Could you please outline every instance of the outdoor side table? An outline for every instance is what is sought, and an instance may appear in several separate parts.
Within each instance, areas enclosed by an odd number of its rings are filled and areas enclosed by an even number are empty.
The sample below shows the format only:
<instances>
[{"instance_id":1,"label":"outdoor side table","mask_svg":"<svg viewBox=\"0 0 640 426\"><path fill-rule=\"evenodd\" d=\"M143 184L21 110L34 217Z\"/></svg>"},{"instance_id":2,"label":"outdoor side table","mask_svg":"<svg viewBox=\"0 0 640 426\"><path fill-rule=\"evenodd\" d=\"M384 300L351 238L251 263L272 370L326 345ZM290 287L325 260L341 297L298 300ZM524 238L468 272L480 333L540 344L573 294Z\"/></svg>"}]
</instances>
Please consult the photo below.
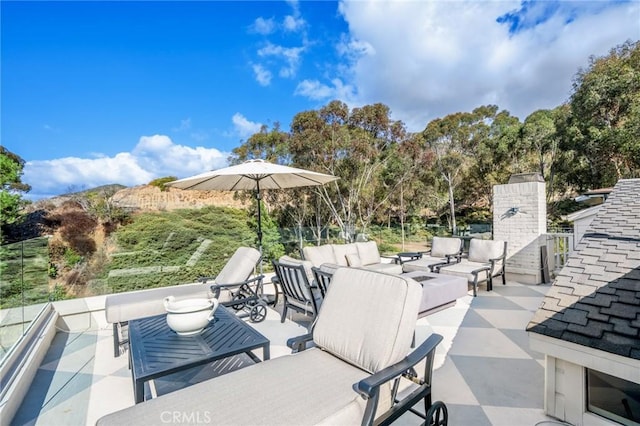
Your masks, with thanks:
<instances>
[{"instance_id":1,"label":"outdoor side table","mask_svg":"<svg viewBox=\"0 0 640 426\"><path fill-rule=\"evenodd\" d=\"M251 351L262 348L264 361L270 358L270 343L268 339L221 305L215 312L214 318L200 334L191 336L180 336L170 329L166 322L166 314L129 321L130 361L136 405L144 400L144 383L148 381L245 352L255 363L261 360Z\"/></svg>"}]
</instances>

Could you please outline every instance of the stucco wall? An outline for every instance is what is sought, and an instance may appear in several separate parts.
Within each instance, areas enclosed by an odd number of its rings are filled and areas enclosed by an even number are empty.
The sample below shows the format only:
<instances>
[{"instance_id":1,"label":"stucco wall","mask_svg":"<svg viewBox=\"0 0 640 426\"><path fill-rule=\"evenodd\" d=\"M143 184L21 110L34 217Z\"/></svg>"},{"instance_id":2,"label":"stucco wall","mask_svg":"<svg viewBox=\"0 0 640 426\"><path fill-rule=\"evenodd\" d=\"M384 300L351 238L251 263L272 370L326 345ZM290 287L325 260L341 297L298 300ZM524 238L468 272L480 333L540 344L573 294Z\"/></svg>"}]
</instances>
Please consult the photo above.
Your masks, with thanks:
<instances>
[{"instance_id":1,"label":"stucco wall","mask_svg":"<svg viewBox=\"0 0 640 426\"><path fill-rule=\"evenodd\" d=\"M508 242L508 248L506 268L508 279L529 284L537 284L543 281L542 276L540 247L545 241L541 236L546 233L546 213L545 182L523 182L493 186L493 236L495 240L504 240Z\"/></svg>"}]
</instances>

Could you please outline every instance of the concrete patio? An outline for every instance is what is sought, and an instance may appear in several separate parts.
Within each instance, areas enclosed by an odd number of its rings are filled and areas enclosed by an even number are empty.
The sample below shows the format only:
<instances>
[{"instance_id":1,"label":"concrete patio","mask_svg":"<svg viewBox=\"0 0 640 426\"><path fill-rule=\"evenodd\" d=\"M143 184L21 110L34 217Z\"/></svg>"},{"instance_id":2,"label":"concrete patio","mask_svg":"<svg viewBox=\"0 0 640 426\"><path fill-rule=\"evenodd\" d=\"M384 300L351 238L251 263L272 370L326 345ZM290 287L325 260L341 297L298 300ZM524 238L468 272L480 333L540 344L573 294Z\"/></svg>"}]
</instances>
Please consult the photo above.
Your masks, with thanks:
<instances>
[{"instance_id":1,"label":"concrete patio","mask_svg":"<svg viewBox=\"0 0 640 426\"><path fill-rule=\"evenodd\" d=\"M416 339L421 342L433 331L445 337L438 349L434 369L434 400L442 400L447 404L451 425L536 425L554 421L543 414L543 356L530 350L525 328L549 287L508 282L506 286L494 285L494 292L486 292L482 286L477 298L472 298L471 292L454 306L419 320L417 324ZM111 325L94 321L85 331L58 332L12 424L23 425L93 425L98 418L108 413L133 405L133 390L126 356L113 357ZM305 333L308 318L294 313L282 325L278 308L269 310L267 320L252 325L271 340L271 358L290 353L285 343L288 338ZM162 394L235 368L244 361L239 359L228 362L219 362L156 382L152 392ZM422 420L411 414L406 414L396 424L417 425Z\"/></svg>"}]
</instances>

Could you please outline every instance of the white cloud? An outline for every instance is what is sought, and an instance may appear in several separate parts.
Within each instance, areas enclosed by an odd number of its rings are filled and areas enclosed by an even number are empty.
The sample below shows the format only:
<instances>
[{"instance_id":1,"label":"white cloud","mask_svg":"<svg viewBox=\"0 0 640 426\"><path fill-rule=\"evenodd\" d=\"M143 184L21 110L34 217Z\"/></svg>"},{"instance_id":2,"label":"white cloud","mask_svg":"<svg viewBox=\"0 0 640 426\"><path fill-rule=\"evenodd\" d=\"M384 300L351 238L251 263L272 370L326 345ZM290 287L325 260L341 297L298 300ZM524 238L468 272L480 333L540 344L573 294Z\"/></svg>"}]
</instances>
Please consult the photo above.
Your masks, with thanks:
<instances>
[{"instance_id":1,"label":"white cloud","mask_svg":"<svg viewBox=\"0 0 640 426\"><path fill-rule=\"evenodd\" d=\"M290 15L287 15L283 21L283 26L285 30L289 32L296 32L302 29L306 25L306 21L302 18Z\"/></svg>"},{"instance_id":2,"label":"white cloud","mask_svg":"<svg viewBox=\"0 0 640 426\"><path fill-rule=\"evenodd\" d=\"M304 80L297 85L294 94L306 97L318 101L325 100L329 101L333 99L340 99L349 104L353 103L354 95L354 88L349 85L344 85L342 81L336 78L331 81L331 86L323 84L317 80Z\"/></svg>"},{"instance_id":3,"label":"white cloud","mask_svg":"<svg viewBox=\"0 0 640 426\"><path fill-rule=\"evenodd\" d=\"M266 46L258 50L258 56L266 58L273 57L284 61L285 65L281 67L279 74L282 77L286 78L295 76L299 67L302 53L305 51L305 47L293 47L289 48L282 46L269 43Z\"/></svg>"},{"instance_id":4,"label":"white cloud","mask_svg":"<svg viewBox=\"0 0 640 426\"><path fill-rule=\"evenodd\" d=\"M637 40L640 36L640 3L598 3L596 8L591 2L559 2L560 6L542 11L538 8L528 10L520 1L345 1L338 6L349 26L349 33L337 46L337 51L347 62L348 68L339 74L346 88L356 87L343 93L358 97L344 100L359 104L382 102L389 105L395 117L403 120L410 130L422 130L429 120L459 111L468 111L482 104L493 103L523 119L536 109L557 107L570 96L572 79L579 68L587 65L589 55L605 55L610 49L628 39ZM306 81L299 84L296 93L315 99L338 86L320 81ZM499 23L498 18L512 12L521 21L517 31L510 32L512 22Z\"/></svg>"},{"instance_id":5,"label":"white cloud","mask_svg":"<svg viewBox=\"0 0 640 426\"><path fill-rule=\"evenodd\" d=\"M180 121L180 125L176 127L172 128L173 131L178 132L186 130L189 130L191 127L191 118L187 118Z\"/></svg>"},{"instance_id":6,"label":"white cloud","mask_svg":"<svg viewBox=\"0 0 640 426\"><path fill-rule=\"evenodd\" d=\"M69 188L90 188L102 185L116 183L128 186L144 184L158 177L170 176L185 177L225 166L229 154L214 148L192 147L176 144L166 135L142 136L138 143L131 152L119 153L112 157L101 156L96 158L88 158L68 157L51 160L26 162L24 169L23 182L30 184L33 190L26 196L33 200L66 193Z\"/></svg>"},{"instance_id":7,"label":"white cloud","mask_svg":"<svg viewBox=\"0 0 640 426\"><path fill-rule=\"evenodd\" d=\"M251 25L251 30L259 34L266 35L273 33L276 27L274 19L270 18L266 19L259 16L254 22L252 26Z\"/></svg>"},{"instance_id":8,"label":"white cloud","mask_svg":"<svg viewBox=\"0 0 640 426\"><path fill-rule=\"evenodd\" d=\"M272 73L259 64L255 64L252 66L255 76L256 80L259 84L263 86L267 86L270 84L272 77Z\"/></svg>"},{"instance_id":9,"label":"white cloud","mask_svg":"<svg viewBox=\"0 0 640 426\"><path fill-rule=\"evenodd\" d=\"M262 124L250 121L240 113L233 114L232 120L235 129L238 134L243 138L247 138L256 133L260 131Z\"/></svg>"}]
</instances>

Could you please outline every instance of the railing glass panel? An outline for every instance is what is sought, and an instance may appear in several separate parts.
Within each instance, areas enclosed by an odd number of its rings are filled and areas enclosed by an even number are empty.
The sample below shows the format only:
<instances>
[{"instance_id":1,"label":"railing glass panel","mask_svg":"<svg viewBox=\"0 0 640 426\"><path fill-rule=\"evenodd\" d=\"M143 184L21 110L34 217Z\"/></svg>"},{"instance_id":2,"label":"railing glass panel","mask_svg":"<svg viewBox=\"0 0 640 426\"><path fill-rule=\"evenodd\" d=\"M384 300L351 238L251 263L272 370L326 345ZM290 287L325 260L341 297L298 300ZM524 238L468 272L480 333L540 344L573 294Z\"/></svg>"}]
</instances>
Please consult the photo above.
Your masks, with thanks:
<instances>
[{"instance_id":1,"label":"railing glass panel","mask_svg":"<svg viewBox=\"0 0 640 426\"><path fill-rule=\"evenodd\" d=\"M31 323L49 302L51 296L48 273L49 267L48 238L42 237L0 246L0 360L22 338Z\"/></svg>"}]
</instances>

